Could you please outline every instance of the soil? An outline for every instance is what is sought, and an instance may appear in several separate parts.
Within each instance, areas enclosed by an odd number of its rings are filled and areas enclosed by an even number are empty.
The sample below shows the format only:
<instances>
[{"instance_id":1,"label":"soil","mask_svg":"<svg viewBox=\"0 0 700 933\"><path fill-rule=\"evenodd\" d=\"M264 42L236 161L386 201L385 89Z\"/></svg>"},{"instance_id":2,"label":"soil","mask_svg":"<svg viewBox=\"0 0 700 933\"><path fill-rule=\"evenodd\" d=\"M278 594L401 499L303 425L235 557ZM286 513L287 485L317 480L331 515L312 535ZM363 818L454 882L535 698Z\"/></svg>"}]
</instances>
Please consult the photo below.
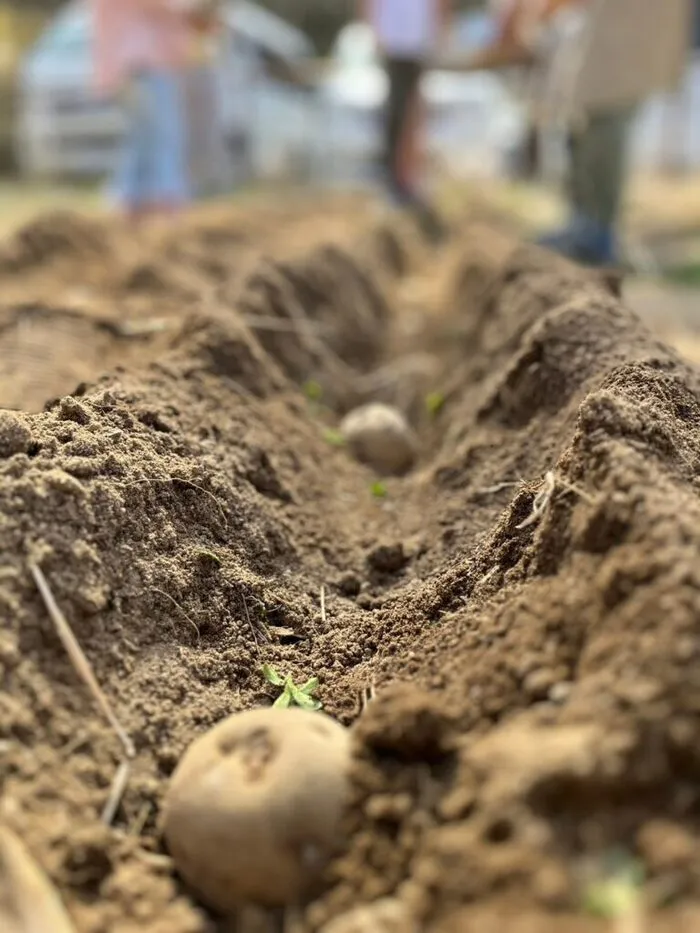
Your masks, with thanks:
<instances>
[{"instance_id":1,"label":"soil","mask_svg":"<svg viewBox=\"0 0 700 933\"><path fill-rule=\"evenodd\" d=\"M164 850L156 816L168 778L189 741L233 711L271 703L277 693L262 677L263 663L303 680L317 675L324 709L354 729L353 790L346 851L330 866L325 894L286 917L240 918L238 928L359 933L399 931L577 933L610 928L584 905L613 855L644 867L644 930L692 930L700 919L700 377L626 306L615 277L586 271L516 242L498 229L454 220L451 241L436 252L407 221L375 219L367 203L342 197L317 203L286 198L281 203L209 210L180 226L134 235L107 223L62 213L37 220L0 250L0 534L0 771L3 819L19 832L61 892L79 933L213 933L233 928L201 907L178 879ZM404 409L421 439L420 462L408 476L384 484L335 444L334 426L352 406L378 398ZM138 752L112 827L100 821L122 750L67 658L32 580L30 564L39 565Z\"/></svg>"}]
</instances>

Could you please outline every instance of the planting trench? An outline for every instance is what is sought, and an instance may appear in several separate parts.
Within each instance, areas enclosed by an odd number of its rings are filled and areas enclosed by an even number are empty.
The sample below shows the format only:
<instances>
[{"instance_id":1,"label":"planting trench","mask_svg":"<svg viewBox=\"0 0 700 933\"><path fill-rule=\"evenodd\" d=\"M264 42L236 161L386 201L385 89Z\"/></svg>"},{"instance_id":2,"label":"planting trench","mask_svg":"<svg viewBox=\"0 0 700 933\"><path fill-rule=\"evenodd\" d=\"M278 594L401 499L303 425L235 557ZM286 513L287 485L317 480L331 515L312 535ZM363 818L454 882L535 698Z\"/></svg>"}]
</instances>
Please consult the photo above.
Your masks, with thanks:
<instances>
[{"instance_id":1,"label":"planting trench","mask_svg":"<svg viewBox=\"0 0 700 933\"><path fill-rule=\"evenodd\" d=\"M697 372L656 339L618 297L619 283L518 244L495 230L460 225L441 254L432 253L409 225L371 223L366 205L341 199L317 205L288 203L205 214L180 229L134 239L105 224L67 215L37 220L1 250L0 406L0 457L0 765L3 819L20 833L64 897L79 933L202 933L230 929L195 903L164 856L156 818L167 780L187 743L231 712L270 703L276 694L261 674L264 662L300 679L318 676L325 710L356 729L356 750L346 852L331 866L324 894L286 925L326 933L573 931L610 928L585 906L613 852L644 867L644 929L697 930L700 873L700 383ZM377 489L373 475L332 442L339 416L370 398L398 404L416 425L422 451L414 471ZM39 564L138 751L113 828L99 821L121 753L58 642L28 568Z\"/></svg>"}]
</instances>

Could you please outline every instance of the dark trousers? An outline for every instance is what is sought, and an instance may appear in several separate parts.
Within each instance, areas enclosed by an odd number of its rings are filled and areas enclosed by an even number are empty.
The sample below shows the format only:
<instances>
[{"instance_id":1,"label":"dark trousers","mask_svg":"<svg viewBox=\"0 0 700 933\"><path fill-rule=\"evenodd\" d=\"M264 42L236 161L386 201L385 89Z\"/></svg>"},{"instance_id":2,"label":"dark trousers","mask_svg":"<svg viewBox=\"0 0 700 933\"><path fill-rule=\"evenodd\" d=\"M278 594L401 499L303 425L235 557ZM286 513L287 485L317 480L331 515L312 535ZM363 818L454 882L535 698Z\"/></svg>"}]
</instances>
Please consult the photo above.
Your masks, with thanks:
<instances>
[{"instance_id":1,"label":"dark trousers","mask_svg":"<svg viewBox=\"0 0 700 933\"><path fill-rule=\"evenodd\" d=\"M615 110L591 113L583 125L571 133L569 139L570 165L568 179L568 196L574 212L582 215L604 227L614 226L618 218L627 165L627 144L635 110L632 106Z\"/></svg>"},{"instance_id":2,"label":"dark trousers","mask_svg":"<svg viewBox=\"0 0 700 933\"><path fill-rule=\"evenodd\" d=\"M383 158L383 166L390 184L397 193L403 191L406 186L400 170L402 147L412 107L419 92L419 87L423 66L419 60L389 57L385 61L385 68L388 80L388 96L385 116Z\"/></svg>"}]
</instances>

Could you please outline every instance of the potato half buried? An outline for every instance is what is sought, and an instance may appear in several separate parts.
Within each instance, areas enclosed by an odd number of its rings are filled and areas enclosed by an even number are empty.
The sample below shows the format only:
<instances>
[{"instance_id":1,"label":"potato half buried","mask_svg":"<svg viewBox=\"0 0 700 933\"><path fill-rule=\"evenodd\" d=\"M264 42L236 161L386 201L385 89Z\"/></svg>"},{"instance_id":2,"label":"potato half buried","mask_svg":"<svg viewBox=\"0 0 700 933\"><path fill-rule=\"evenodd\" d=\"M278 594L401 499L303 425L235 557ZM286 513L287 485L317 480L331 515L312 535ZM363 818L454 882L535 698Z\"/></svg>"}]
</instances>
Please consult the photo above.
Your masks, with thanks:
<instances>
[{"instance_id":1,"label":"potato half buried","mask_svg":"<svg viewBox=\"0 0 700 933\"><path fill-rule=\"evenodd\" d=\"M340 426L340 430L355 458L369 466L381 475L399 475L406 472L412 465L416 456L416 444L414 434L402 413L394 407L380 403L371 403L355 409L345 416Z\"/></svg>"},{"instance_id":2,"label":"potato half buried","mask_svg":"<svg viewBox=\"0 0 700 933\"><path fill-rule=\"evenodd\" d=\"M324 714L297 709L260 709L234 714L192 743L175 771L164 803L163 826L167 843L178 870L206 904L226 914L247 902L276 907L301 901L312 889L327 861L339 845L340 824L347 795L351 742L348 731Z\"/></svg>"}]
</instances>

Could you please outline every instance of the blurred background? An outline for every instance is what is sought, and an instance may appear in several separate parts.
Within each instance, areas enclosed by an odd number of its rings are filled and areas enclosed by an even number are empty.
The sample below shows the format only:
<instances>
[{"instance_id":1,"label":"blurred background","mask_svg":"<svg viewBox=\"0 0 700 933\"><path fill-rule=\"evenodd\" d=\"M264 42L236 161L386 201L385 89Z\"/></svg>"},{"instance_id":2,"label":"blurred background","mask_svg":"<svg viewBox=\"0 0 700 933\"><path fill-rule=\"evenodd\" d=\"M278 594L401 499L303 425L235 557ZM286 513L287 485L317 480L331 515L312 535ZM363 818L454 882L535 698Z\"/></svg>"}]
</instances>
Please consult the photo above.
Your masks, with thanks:
<instances>
[{"instance_id":1,"label":"blurred background","mask_svg":"<svg viewBox=\"0 0 700 933\"><path fill-rule=\"evenodd\" d=\"M226 15L227 33L219 44L215 69L224 145L220 164L208 180L210 189L246 185L256 180L282 178L339 184L362 179L379 143L381 109L387 88L367 26L352 21L355 0L232 0ZM0 0L0 169L5 176L56 182L93 182L111 169L122 129L122 115L117 104L96 100L92 88L91 30L87 2L73 0ZM423 82L429 122L428 142L431 161L454 177L517 175L526 120L516 89L497 73L460 74L433 70ZM686 83L678 94L650 101L639 115L633 150L634 165L640 169L689 172L700 167L700 120L692 118L700 106L700 60L690 51ZM484 3L462 0L452 28L450 46L464 52L486 43L494 27ZM328 60L323 76L310 88L292 81L285 67L320 57Z\"/></svg>"},{"instance_id":2,"label":"blurred background","mask_svg":"<svg viewBox=\"0 0 700 933\"><path fill-rule=\"evenodd\" d=\"M193 172L200 197L230 195L273 183L342 187L370 184L381 139L381 121L387 86L368 27L354 20L355 0L236 0L224 5L225 28L213 64L191 77ZM92 84L92 38L88 4L82 0L0 0L0 212L10 224L32 214L45 202L97 204L101 183L114 166L125 122L118 100L97 99ZM527 108L516 82L498 72L462 73L432 69L423 79L429 163L434 179L463 193L478 190L526 224L550 223L560 209L556 187L532 176L528 156ZM627 218L645 236L634 250L639 265L648 271L661 267L691 282L700 281L700 247L700 54L700 28L689 39L685 82L678 91L648 100L636 116L631 153L633 174ZM496 27L484 1L461 0L449 34L449 47L465 54L488 43ZM315 80L298 80L312 66Z\"/></svg>"}]
</instances>

